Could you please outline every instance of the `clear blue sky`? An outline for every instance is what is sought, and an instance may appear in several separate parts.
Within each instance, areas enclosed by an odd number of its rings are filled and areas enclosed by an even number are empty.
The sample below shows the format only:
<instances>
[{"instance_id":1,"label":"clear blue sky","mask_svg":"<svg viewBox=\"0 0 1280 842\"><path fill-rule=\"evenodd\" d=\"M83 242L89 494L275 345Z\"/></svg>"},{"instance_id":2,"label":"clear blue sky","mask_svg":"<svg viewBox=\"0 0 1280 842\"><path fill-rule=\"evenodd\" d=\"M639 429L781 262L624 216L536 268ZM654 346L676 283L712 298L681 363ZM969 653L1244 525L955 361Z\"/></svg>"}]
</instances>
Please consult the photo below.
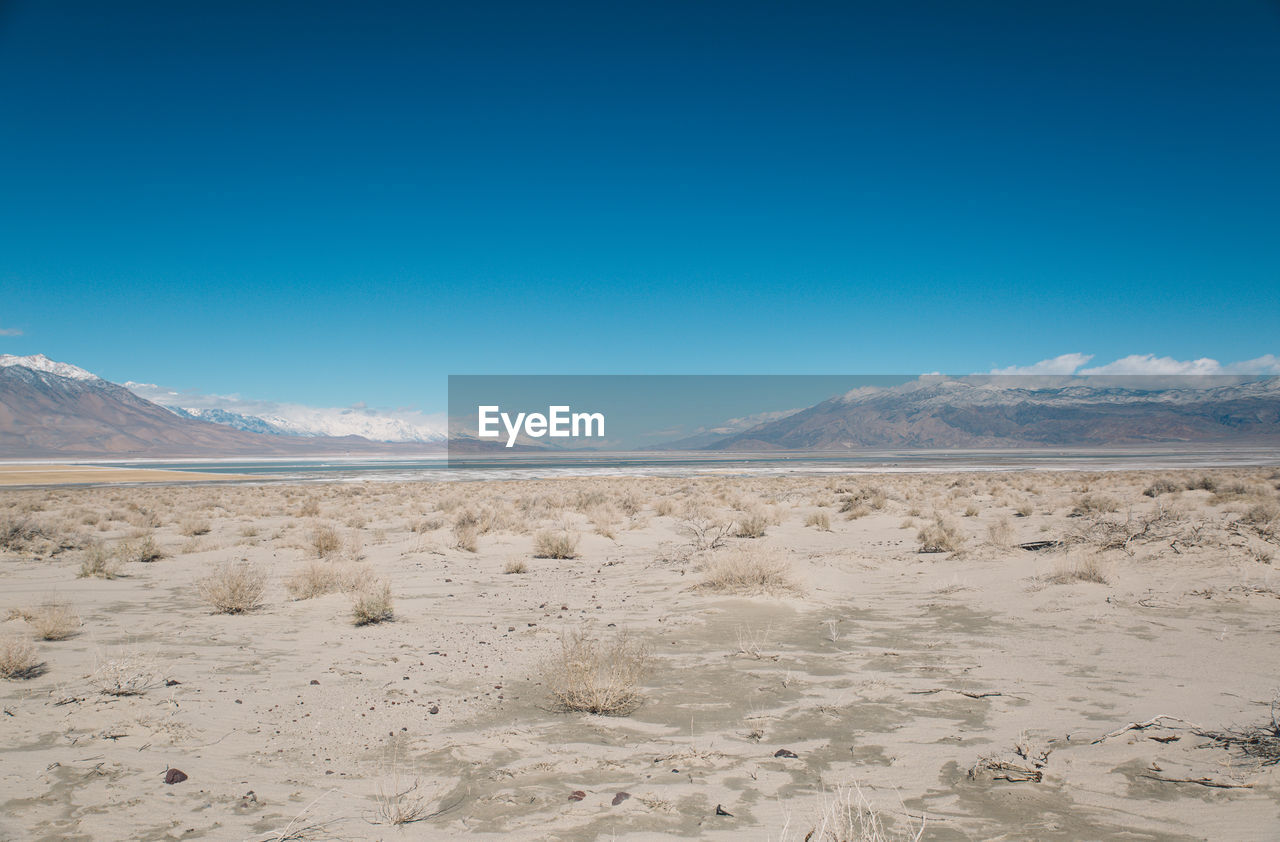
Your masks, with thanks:
<instances>
[{"instance_id":1,"label":"clear blue sky","mask_svg":"<svg viewBox=\"0 0 1280 842\"><path fill-rule=\"evenodd\" d=\"M1079 351L1107 359L1139 352L1236 360L1277 352L1280 312L1280 3L1239 1L770 3L86 2L11 0L0 4L0 323L0 353L44 353L110 377L314 404L442 407L446 373L803 373L977 371Z\"/></svg>"}]
</instances>

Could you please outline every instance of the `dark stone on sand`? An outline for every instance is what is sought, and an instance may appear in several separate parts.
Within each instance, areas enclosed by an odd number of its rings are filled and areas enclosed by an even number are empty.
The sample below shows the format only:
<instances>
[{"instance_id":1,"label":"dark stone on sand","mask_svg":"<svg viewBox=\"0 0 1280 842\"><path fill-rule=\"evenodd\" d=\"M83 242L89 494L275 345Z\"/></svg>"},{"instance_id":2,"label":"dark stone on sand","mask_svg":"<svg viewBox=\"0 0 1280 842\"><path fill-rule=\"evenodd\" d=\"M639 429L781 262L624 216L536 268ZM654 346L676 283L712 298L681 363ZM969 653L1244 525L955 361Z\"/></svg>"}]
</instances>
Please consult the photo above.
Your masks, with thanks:
<instances>
[{"instance_id":1,"label":"dark stone on sand","mask_svg":"<svg viewBox=\"0 0 1280 842\"><path fill-rule=\"evenodd\" d=\"M316 679L312 679L309 683L311 684L309 685L318 685L321 683Z\"/></svg>"},{"instance_id":2,"label":"dark stone on sand","mask_svg":"<svg viewBox=\"0 0 1280 842\"><path fill-rule=\"evenodd\" d=\"M799 756L794 752L786 748L775 751L774 758L796 758Z\"/></svg>"},{"instance_id":3,"label":"dark stone on sand","mask_svg":"<svg viewBox=\"0 0 1280 842\"><path fill-rule=\"evenodd\" d=\"M717 804L716 808L715 813L718 816L733 817L733 814L725 810L721 805Z\"/></svg>"},{"instance_id":4,"label":"dark stone on sand","mask_svg":"<svg viewBox=\"0 0 1280 842\"><path fill-rule=\"evenodd\" d=\"M585 791L578 790L572 792L568 797L569 801L579 802L585 799L586 795Z\"/></svg>"},{"instance_id":5,"label":"dark stone on sand","mask_svg":"<svg viewBox=\"0 0 1280 842\"><path fill-rule=\"evenodd\" d=\"M164 782L169 785L176 784L187 780L188 776L183 772L176 768L170 768L166 770Z\"/></svg>"},{"instance_id":6,"label":"dark stone on sand","mask_svg":"<svg viewBox=\"0 0 1280 842\"><path fill-rule=\"evenodd\" d=\"M632 797L629 792L620 791L612 798L612 806L617 806Z\"/></svg>"}]
</instances>

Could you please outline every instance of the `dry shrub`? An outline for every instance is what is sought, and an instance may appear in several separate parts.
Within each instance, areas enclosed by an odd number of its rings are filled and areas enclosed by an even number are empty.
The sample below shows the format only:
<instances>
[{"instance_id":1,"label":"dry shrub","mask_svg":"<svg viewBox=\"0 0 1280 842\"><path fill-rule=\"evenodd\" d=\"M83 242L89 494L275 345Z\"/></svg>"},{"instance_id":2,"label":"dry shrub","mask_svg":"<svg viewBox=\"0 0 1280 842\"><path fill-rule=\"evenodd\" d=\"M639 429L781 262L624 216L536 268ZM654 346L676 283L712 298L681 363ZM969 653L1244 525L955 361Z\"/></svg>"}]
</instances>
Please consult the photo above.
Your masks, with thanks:
<instances>
[{"instance_id":1,"label":"dry shrub","mask_svg":"<svg viewBox=\"0 0 1280 842\"><path fill-rule=\"evenodd\" d=\"M584 630L579 629L562 636L560 652L544 664L543 675L551 700L563 710L614 716L626 715L634 710L644 700L639 687L651 668L651 657L647 648L630 637L624 630L607 642L589 637Z\"/></svg>"},{"instance_id":2,"label":"dry shrub","mask_svg":"<svg viewBox=\"0 0 1280 842\"><path fill-rule=\"evenodd\" d=\"M120 575L120 561L116 554L101 541L94 541L85 549L78 575L81 578L95 577L107 579L113 579Z\"/></svg>"},{"instance_id":3,"label":"dry shrub","mask_svg":"<svg viewBox=\"0 0 1280 842\"><path fill-rule=\"evenodd\" d=\"M433 516L420 519L411 525L410 530L415 533L423 534L441 529L444 525L444 519L438 516Z\"/></svg>"},{"instance_id":4,"label":"dry shrub","mask_svg":"<svg viewBox=\"0 0 1280 842\"><path fill-rule=\"evenodd\" d=\"M1009 517L1002 516L992 521L988 526L988 542L997 548L1006 549L1012 545L1013 537L1013 528Z\"/></svg>"},{"instance_id":5,"label":"dry shrub","mask_svg":"<svg viewBox=\"0 0 1280 842\"><path fill-rule=\"evenodd\" d=\"M1274 502L1264 502L1253 505L1240 516L1240 522L1259 527L1265 527L1280 520L1280 505Z\"/></svg>"},{"instance_id":6,"label":"dry shrub","mask_svg":"<svg viewBox=\"0 0 1280 842\"><path fill-rule=\"evenodd\" d=\"M1078 559L1063 558L1055 566L1054 572L1046 577L1047 581L1056 584L1070 584L1076 582L1087 582L1103 584L1109 584L1109 580L1105 573L1104 567L1100 559L1095 556L1086 556Z\"/></svg>"},{"instance_id":7,"label":"dry shrub","mask_svg":"<svg viewBox=\"0 0 1280 842\"><path fill-rule=\"evenodd\" d=\"M314 499L308 499L303 502L298 511L299 517L318 517L320 514L319 502Z\"/></svg>"},{"instance_id":8,"label":"dry shrub","mask_svg":"<svg viewBox=\"0 0 1280 842\"><path fill-rule=\"evenodd\" d=\"M768 549L755 548L751 549L739 549L713 556L705 563L702 579L698 586L699 590L736 595L769 594L773 595L798 594L803 590L786 558Z\"/></svg>"},{"instance_id":9,"label":"dry shrub","mask_svg":"<svg viewBox=\"0 0 1280 842\"><path fill-rule=\"evenodd\" d=\"M479 528L474 524L465 524L461 525L455 524L453 530L455 538L455 546L461 550L474 553L478 551L478 544Z\"/></svg>"},{"instance_id":10,"label":"dry shrub","mask_svg":"<svg viewBox=\"0 0 1280 842\"><path fill-rule=\"evenodd\" d=\"M332 525L320 525L313 529L310 536L310 544L317 557L324 558L337 554L342 549L342 540L337 530Z\"/></svg>"},{"instance_id":11,"label":"dry shrub","mask_svg":"<svg viewBox=\"0 0 1280 842\"><path fill-rule=\"evenodd\" d=\"M1163 477L1155 480L1143 491L1143 495L1148 497L1155 498L1164 494L1180 492L1184 489L1184 485L1171 478Z\"/></svg>"},{"instance_id":12,"label":"dry shrub","mask_svg":"<svg viewBox=\"0 0 1280 842\"><path fill-rule=\"evenodd\" d=\"M771 520L764 512L749 512L742 515L736 522L736 527L733 534L737 537L754 539L764 537Z\"/></svg>"},{"instance_id":13,"label":"dry shrub","mask_svg":"<svg viewBox=\"0 0 1280 842\"><path fill-rule=\"evenodd\" d=\"M334 592L339 586L337 566L327 561L311 560L293 574L285 583L286 589L294 600L306 600Z\"/></svg>"},{"instance_id":14,"label":"dry shrub","mask_svg":"<svg viewBox=\"0 0 1280 842\"><path fill-rule=\"evenodd\" d=\"M238 614L250 612L261 606L266 582L265 574L256 566L243 561L223 563L197 582L198 592L202 599L214 609L215 613Z\"/></svg>"},{"instance_id":15,"label":"dry shrub","mask_svg":"<svg viewBox=\"0 0 1280 842\"><path fill-rule=\"evenodd\" d=\"M34 643L26 635L10 634L0 639L0 678L11 679L28 679L40 675L43 670L43 663L39 661Z\"/></svg>"},{"instance_id":16,"label":"dry shrub","mask_svg":"<svg viewBox=\"0 0 1280 842\"><path fill-rule=\"evenodd\" d=\"M504 574L523 574L528 572L528 564L522 559L514 558L508 560L504 566L503 571Z\"/></svg>"},{"instance_id":17,"label":"dry shrub","mask_svg":"<svg viewBox=\"0 0 1280 842\"><path fill-rule=\"evenodd\" d=\"M545 530L538 533L535 537L534 555L538 558L563 559L569 559L576 558L579 536L575 533L565 530Z\"/></svg>"},{"instance_id":18,"label":"dry shrub","mask_svg":"<svg viewBox=\"0 0 1280 842\"><path fill-rule=\"evenodd\" d=\"M1022 502L1015 509L1016 516L1021 517L1030 517L1034 511L1033 505L1029 502Z\"/></svg>"},{"instance_id":19,"label":"dry shrub","mask_svg":"<svg viewBox=\"0 0 1280 842\"><path fill-rule=\"evenodd\" d=\"M150 563L164 558L164 554L159 548L152 536L148 535L135 540L123 542L116 549L117 555L121 562L133 562Z\"/></svg>"},{"instance_id":20,"label":"dry shrub","mask_svg":"<svg viewBox=\"0 0 1280 842\"><path fill-rule=\"evenodd\" d=\"M354 625L361 626L389 621L395 617L390 587L388 583L375 581L354 593L352 610Z\"/></svg>"},{"instance_id":21,"label":"dry shrub","mask_svg":"<svg viewBox=\"0 0 1280 842\"><path fill-rule=\"evenodd\" d=\"M78 614L70 604L62 601L46 601L24 617L40 639L48 641L58 641L68 639L77 633L81 625L81 620Z\"/></svg>"},{"instance_id":22,"label":"dry shrub","mask_svg":"<svg viewBox=\"0 0 1280 842\"><path fill-rule=\"evenodd\" d=\"M805 522L805 527L814 527L822 531L832 532L829 514L826 511L812 513L807 516Z\"/></svg>"},{"instance_id":23,"label":"dry shrub","mask_svg":"<svg viewBox=\"0 0 1280 842\"><path fill-rule=\"evenodd\" d=\"M675 502L671 498L663 496L656 499L653 506L655 514L659 516L670 516L675 512L676 506Z\"/></svg>"},{"instance_id":24,"label":"dry shrub","mask_svg":"<svg viewBox=\"0 0 1280 842\"><path fill-rule=\"evenodd\" d=\"M137 651L124 651L115 657L100 658L94 671L89 677L89 683L103 694L116 697L141 695L148 691L165 683L165 677L154 658Z\"/></svg>"},{"instance_id":25,"label":"dry shrub","mask_svg":"<svg viewBox=\"0 0 1280 842\"><path fill-rule=\"evenodd\" d=\"M926 822L922 817L917 825L914 820L905 822L900 826L887 824L881 812L874 809L858 785L840 787L828 796L824 796L818 805L816 817L792 830L789 817L779 837L780 842L899 842L919 842L923 837ZM905 809L900 815L907 816Z\"/></svg>"},{"instance_id":26,"label":"dry shrub","mask_svg":"<svg viewBox=\"0 0 1280 842\"><path fill-rule=\"evenodd\" d=\"M965 537L955 524L939 516L935 518L933 522L925 525L918 532L919 552L924 553L960 552L963 548L965 543Z\"/></svg>"},{"instance_id":27,"label":"dry shrub","mask_svg":"<svg viewBox=\"0 0 1280 842\"><path fill-rule=\"evenodd\" d=\"M208 534L212 528L210 521L205 518L192 516L183 519L180 525L179 530L181 534L190 537Z\"/></svg>"},{"instance_id":28,"label":"dry shrub","mask_svg":"<svg viewBox=\"0 0 1280 842\"><path fill-rule=\"evenodd\" d=\"M1079 516L1117 512L1120 504L1115 499L1105 495L1093 493L1087 493L1078 498L1072 511L1072 515Z\"/></svg>"}]
</instances>

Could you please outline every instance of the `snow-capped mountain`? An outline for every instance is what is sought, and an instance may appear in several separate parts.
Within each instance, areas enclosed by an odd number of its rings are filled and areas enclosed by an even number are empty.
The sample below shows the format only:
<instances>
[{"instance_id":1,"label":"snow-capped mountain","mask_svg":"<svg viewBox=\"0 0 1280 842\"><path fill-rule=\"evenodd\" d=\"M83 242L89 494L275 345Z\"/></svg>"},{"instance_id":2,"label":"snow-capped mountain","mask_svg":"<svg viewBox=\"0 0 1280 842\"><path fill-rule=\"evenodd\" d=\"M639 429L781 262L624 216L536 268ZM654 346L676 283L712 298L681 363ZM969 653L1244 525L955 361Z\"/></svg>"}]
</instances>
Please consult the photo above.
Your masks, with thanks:
<instances>
[{"instance_id":1,"label":"snow-capped mountain","mask_svg":"<svg viewBox=\"0 0 1280 842\"><path fill-rule=\"evenodd\" d=\"M99 380L97 376L79 367L66 363L54 361L42 354L19 356L6 354L0 356L0 367L20 366L33 370L49 373L75 380Z\"/></svg>"},{"instance_id":2,"label":"snow-capped mountain","mask_svg":"<svg viewBox=\"0 0 1280 842\"><path fill-rule=\"evenodd\" d=\"M6 355L0 357L0 457L10 458L123 456L128 457L294 456L421 452L439 448L439 443L416 440L379 441L346 431L357 428L379 435L409 435L401 418L380 424L377 415L361 408L331 411L339 418L349 414L354 419L346 424L297 424L291 416L271 420L203 407L193 411L174 410L139 395L136 390L104 380L79 367L37 355L25 357ZM323 423L325 411L302 407L285 408L319 414Z\"/></svg>"},{"instance_id":3,"label":"snow-capped mountain","mask_svg":"<svg viewBox=\"0 0 1280 842\"><path fill-rule=\"evenodd\" d=\"M356 436L378 442L436 443L445 439L443 423L416 411L378 411L362 406L328 408L173 390L157 385L130 381L123 385L139 396L168 408L175 413L246 431L271 435L308 438Z\"/></svg>"}]
</instances>

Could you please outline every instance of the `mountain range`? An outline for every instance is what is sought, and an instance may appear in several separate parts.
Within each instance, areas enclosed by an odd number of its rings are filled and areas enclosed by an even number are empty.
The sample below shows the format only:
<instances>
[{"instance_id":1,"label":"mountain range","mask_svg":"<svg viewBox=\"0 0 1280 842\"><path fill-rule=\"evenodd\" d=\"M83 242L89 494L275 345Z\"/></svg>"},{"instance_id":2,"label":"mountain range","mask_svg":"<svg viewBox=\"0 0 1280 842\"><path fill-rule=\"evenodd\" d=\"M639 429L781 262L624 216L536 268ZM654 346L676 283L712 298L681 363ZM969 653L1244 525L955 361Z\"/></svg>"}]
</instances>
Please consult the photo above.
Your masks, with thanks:
<instances>
[{"instance_id":1,"label":"mountain range","mask_svg":"<svg viewBox=\"0 0 1280 842\"><path fill-rule=\"evenodd\" d=\"M443 448L441 436L432 441L378 441L359 435L328 436L296 425L293 430L267 419L218 410L169 407L145 399L124 386L103 379L79 367L37 355L22 357L0 354L0 458L30 458L280 456L307 456L361 454L418 454Z\"/></svg>"},{"instance_id":2,"label":"mountain range","mask_svg":"<svg viewBox=\"0 0 1280 842\"><path fill-rule=\"evenodd\" d=\"M728 422L703 434L647 449L697 451L846 451L864 449L962 449L1129 445L1230 444L1280 445L1280 377L1152 378L1090 377L927 376L896 386L859 388L797 411L767 413ZM233 412L221 408L165 406L76 366L37 356L0 355L0 458L275 457L354 455L414 455L443 449L443 438L399 421L354 409L352 418L319 417L311 426L294 418ZM333 426L368 430L370 435L326 435ZM460 438L452 443L460 452L484 448ZM518 449L546 449L533 441Z\"/></svg>"},{"instance_id":3,"label":"mountain range","mask_svg":"<svg viewBox=\"0 0 1280 842\"><path fill-rule=\"evenodd\" d=\"M1175 444L1280 443L1280 377L1229 377L1169 378L1100 376L1040 378L1008 376L973 376L960 378L924 377L899 386L858 388L785 417L687 449L725 451L814 450L829 451L893 448L988 448ZM667 449L686 449L676 442Z\"/></svg>"}]
</instances>

